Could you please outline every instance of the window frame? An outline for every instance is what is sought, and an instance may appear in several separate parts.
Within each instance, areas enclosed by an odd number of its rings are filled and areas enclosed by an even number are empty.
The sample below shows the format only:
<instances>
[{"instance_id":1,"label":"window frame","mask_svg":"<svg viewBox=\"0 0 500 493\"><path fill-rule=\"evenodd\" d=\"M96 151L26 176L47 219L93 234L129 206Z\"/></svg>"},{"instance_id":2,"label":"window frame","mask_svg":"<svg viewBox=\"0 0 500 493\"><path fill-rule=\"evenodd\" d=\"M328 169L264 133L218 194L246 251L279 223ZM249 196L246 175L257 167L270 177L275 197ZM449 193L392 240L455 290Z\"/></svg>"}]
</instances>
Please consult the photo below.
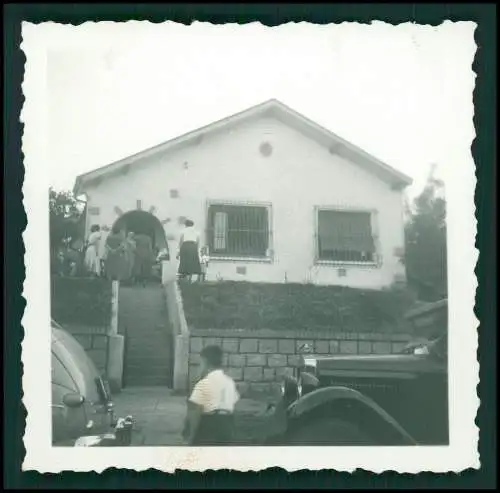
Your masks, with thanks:
<instances>
[{"instance_id":1,"label":"window frame","mask_svg":"<svg viewBox=\"0 0 500 493\"><path fill-rule=\"evenodd\" d=\"M267 202L244 200L210 199L206 201L206 222L205 233L206 243L209 247L209 257L210 261L235 262L272 263L274 260L273 235L273 216L272 203ZM254 207L265 208L267 212L268 226L268 248L265 256L228 255L222 254L214 254L209 243L210 235L209 231L211 227L210 222L210 206L247 207Z\"/></svg>"},{"instance_id":2,"label":"window frame","mask_svg":"<svg viewBox=\"0 0 500 493\"><path fill-rule=\"evenodd\" d=\"M345 266L351 266L373 268L381 267L382 261L379 235L378 214L378 209L349 206L333 205L314 206L314 264L318 265L344 267ZM339 212L353 212L370 213L371 233L375 249L374 256L374 260L370 261L348 261L336 260L320 259L319 244L319 213L324 211Z\"/></svg>"}]
</instances>

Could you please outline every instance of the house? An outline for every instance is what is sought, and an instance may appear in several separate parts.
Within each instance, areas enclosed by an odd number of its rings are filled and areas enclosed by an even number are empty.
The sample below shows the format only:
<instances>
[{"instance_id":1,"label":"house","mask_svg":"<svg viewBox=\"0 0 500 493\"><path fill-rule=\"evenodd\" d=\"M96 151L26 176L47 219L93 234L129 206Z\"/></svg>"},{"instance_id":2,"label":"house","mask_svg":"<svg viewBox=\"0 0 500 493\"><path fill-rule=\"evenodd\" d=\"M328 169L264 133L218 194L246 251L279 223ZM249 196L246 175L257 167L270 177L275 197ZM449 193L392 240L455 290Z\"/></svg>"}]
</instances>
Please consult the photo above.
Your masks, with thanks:
<instances>
[{"instance_id":1,"label":"house","mask_svg":"<svg viewBox=\"0 0 500 493\"><path fill-rule=\"evenodd\" d=\"M211 260L207 280L234 280L277 283L292 282L380 289L406 277L400 258L404 247L403 192L411 179L276 100L271 100L119 161L79 176L74 187L75 195L87 197L86 232L93 223L110 228L116 223L129 230L150 234L158 250L168 245L174 263L178 240L186 217L192 220L204 236L202 241L209 246Z\"/></svg>"}]
</instances>

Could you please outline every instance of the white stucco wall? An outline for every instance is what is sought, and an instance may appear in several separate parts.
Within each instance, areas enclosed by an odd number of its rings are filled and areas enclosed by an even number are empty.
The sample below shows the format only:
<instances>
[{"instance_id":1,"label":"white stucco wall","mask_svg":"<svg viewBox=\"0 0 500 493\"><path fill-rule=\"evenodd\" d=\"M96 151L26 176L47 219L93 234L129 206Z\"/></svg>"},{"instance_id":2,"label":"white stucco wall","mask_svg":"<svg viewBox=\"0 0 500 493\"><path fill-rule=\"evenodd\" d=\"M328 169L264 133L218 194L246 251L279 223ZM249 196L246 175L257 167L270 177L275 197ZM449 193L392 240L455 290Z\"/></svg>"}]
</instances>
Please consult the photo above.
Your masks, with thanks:
<instances>
[{"instance_id":1,"label":"white stucco wall","mask_svg":"<svg viewBox=\"0 0 500 493\"><path fill-rule=\"evenodd\" d=\"M89 216L87 223L88 227L94 223L111 226L117 218L115 205L125 212L136 208L137 200L141 200L143 210L156 207L155 215L161 220L172 219L164 227L166 234L178 237L181 231L177 219L181 215L192 219L200 231L204 234L208 200L254 201L272 204L271 224L273 229L272 246L274 258L271 263L211 260L207 279L277 282L311 282L319 284L335 284L355 287L378 288L392 284L395 275L404 276L404 269L395 254L395 248L403 248L403 207L402 192L393 190L386 184L356 165L330 153L327 149L274 119L263 118L258 121L242 125L222 134L204 138L201 143L132 165L128 174L106 178L97 186L86 190L89 207L99 207L99 215ZM381 262L378 266L346 265L343 277L339 276L338 266L314 265L315 206L336 206L376 210L378 245ZM266 140L274 146L272 155L264 158L259 151L259 146ZM176 241L169 240L169 246L175 263ZM246 266L246 275L237 274L237 266ZM179 198L170 198L171 189L178 190Z\"/></svg>"}]
</instances>

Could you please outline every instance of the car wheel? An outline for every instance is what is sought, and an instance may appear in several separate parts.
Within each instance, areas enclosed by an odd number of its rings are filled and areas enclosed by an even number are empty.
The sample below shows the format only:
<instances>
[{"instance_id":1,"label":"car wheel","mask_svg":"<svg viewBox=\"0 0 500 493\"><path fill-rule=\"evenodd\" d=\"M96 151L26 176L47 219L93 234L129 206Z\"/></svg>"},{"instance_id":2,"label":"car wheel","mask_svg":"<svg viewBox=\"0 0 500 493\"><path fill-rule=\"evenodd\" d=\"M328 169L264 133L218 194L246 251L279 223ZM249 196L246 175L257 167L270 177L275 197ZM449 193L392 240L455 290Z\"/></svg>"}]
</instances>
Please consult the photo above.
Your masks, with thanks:
<instances>
[{"instance_id":1,"label":"car wheel","mask_svg":"<svg viewBox=\"0 0 500 493\"><path fill-rule=\"evenodd\" d=\"M313 423L303 425L288 432L286 442L291 445L375 445L374 441L356 425L350 422L338 419L323 419Z\"/></svg>"}]
</instances>

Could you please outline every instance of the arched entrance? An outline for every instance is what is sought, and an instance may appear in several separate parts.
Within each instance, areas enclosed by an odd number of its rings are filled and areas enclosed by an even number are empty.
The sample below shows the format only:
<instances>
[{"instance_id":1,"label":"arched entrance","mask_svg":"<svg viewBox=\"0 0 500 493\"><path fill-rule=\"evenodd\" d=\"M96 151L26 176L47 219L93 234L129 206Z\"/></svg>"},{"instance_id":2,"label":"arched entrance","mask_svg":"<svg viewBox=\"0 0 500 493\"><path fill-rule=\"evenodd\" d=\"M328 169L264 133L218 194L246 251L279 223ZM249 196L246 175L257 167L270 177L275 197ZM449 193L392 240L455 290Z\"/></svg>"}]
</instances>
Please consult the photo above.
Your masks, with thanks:
<instances>
[{"instance_id":1,"label":"arched entrance","mask_svg":"<svg viewBox=\"0 0 500 493\"><path fill-rule=\"evenodd\" d=\"M126 233L130 232L134 232L136 235L141 234L147 235L151 237L153 248L156 253L164 249L168 249L168 244L164 230L162 225L158 218L149 212L141 210L132 210L121 215L114 223L113 227L117 227Z\"/></svg>"}]
</instances>

